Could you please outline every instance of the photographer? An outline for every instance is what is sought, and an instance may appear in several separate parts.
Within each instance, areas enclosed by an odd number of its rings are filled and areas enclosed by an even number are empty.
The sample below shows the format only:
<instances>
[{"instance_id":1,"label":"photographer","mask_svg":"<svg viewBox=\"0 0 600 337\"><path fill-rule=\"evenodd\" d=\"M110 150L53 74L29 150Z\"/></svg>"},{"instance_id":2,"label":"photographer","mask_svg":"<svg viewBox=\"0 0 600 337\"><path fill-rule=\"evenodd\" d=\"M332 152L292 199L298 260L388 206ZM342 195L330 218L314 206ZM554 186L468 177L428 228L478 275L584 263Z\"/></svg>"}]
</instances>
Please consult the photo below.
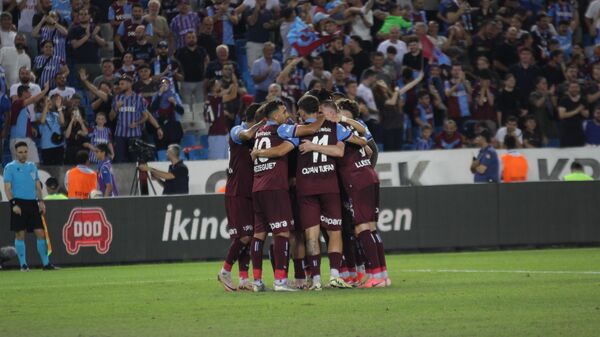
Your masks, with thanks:
<instances>
[{"instance_id":1,"label":"photographer","mask_svg":"<svg viewBox=\"0 0 600 337\"><path fill-rule=\"evenodd\" d=\"M171 164L168 172L161 171L151 167L146 164L140 164L138 168L142 171L148 172L151 174L152 178L159 182L163 188L163 195L184 194L189 194L189 176L187 167L180 158L180 145L172 144L168 146L167 156Z\"/></svg>"}]
</instances>

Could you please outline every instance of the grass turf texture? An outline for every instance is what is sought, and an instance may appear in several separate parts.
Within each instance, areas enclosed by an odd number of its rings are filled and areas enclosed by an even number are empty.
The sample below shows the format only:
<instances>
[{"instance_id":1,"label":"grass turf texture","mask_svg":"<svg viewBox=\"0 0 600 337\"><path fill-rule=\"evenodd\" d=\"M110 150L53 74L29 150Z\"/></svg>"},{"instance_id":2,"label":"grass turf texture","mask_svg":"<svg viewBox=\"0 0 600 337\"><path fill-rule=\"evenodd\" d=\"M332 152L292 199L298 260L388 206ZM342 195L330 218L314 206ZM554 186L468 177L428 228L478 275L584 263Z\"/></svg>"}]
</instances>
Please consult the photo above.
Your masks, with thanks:
<instances>
[{"instance_id":1,"label":"grass turf texture","mask_svg":"<svg viewBox=\"0 0 600 337\"><path fill-rule=\"evenodd\" d=\"M501 272L471 273L440 271L449 270L595 271L600 271L600 249L556 249L494 252L412 254L388 256L388 267L394 284L391 288L345 290L325 289L321 292L283 293L226 293L215 277L222 264L215 262L76 268L68 268L53 272L34 270L28 273L9 271L0 273L0 336L270 336L581 336L597 336L600 332L600 274L554 274ZM273 285L270 277L266 285ZM419 271L430 268L433 272Z\"/></svg>"}]
</instances>

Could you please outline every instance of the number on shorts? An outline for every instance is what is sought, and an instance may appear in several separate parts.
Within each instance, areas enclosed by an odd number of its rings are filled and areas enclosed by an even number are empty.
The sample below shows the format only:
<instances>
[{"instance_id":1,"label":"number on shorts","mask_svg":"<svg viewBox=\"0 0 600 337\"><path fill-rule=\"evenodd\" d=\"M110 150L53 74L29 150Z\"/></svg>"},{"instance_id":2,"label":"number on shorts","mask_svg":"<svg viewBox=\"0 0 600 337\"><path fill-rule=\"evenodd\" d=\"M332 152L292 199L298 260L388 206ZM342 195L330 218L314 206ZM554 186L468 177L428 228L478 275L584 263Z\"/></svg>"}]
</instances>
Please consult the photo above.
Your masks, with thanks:
<instances>
[{"instance_id":1,"label":"number on shorts","mask_svg":"<svg viewBox=\"0 0 600 337\"><path fill-rule=\"evenodd\" d=\"M328 141L329 135L323 135L323 136L319 138L319 136L314 136L312 142L315 144L324 146L328 145ZM321 162L326 162L327 160L327 155L316 152L313 152L313 163L315 163L319 162L319 155L321 159Z\"/></svg>"}]
</instances>

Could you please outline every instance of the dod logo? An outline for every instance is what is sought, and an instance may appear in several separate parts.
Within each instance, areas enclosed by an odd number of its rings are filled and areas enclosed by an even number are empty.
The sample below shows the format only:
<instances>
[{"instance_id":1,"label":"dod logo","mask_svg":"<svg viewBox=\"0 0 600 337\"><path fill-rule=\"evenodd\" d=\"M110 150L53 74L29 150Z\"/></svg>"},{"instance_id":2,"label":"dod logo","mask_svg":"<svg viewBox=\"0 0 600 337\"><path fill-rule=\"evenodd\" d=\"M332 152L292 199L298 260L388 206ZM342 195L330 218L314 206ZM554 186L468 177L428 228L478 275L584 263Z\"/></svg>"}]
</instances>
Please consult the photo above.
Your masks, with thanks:
<instances>
[{"instance_id":1,"label":"dod logo","mask_svg":"<svg viewBox=\"0 0 600 337\"><path fill-rule=\"evenodd\" d=\"M63 229L63 241L66 247L67 252L71 255L76 255L81 247L94 247L99 254L106 254L109 250L112 239L112 226L108 221L102 208L96 207L77 207L72 210L68 220Z\"/></svg>"}]
</instances>

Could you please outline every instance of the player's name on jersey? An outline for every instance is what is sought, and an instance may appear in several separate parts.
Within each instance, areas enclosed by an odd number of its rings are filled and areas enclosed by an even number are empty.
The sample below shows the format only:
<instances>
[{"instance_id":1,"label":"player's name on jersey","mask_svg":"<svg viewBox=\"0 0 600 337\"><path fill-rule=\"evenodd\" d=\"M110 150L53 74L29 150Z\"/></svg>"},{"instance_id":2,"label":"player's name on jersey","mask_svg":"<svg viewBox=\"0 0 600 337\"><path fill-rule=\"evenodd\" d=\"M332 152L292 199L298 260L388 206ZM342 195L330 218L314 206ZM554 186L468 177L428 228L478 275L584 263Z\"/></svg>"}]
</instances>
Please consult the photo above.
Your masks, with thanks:
<instances>
[{"instance_id":1,"label":"player's name on jersey","mask_svg":"<svg viewBox=\"0 0 600 337\"><path fill-rule=\"evenodd\" d=\"M328 127L324 127L320 128L318 132L328 132L328 133L332 132L332 129Z\"/></svg>"},{"instance_id":2,"label":"player's name on jersey","mask_svg":"<svg viewBox=\"0 0 600 337\"><path fill-rule=\"evenodd\" d=\"M305 175L313 174L324 173L330 172L335 170L335 165L333 164L329 164L325 165L315 166L303 168L301 171L302 174Z\"/></svg>"},{"instance_id":3,"label":"player's name on jersey","mask_svg":"<svg viewBox=\"0 0 600 337\"><path fill-rule=\"evenodd\" d=\"M255 139L261 137L267 137L272 135L271 131L258 131L255 136Z\"/></svg>"},{"instance_id":4,"label":"player's name on jersey","mask_svg":"<svg viewBox=\"0 0 600 337\"><path fill-rule=\"evenodd\" d=\"M260 172L274 169L277 163L275 162L272 162L263 164L255 165L254 168L254 172L256 173Z\"/></svg>"},{"instance_id":5,"label":"player's name on jersey","mask_svg":"<svg viewBox=\"0 0 600 337\"><path fill-rule=\"evenodd\" d=\"M371 166L371 163L370 159L364 159L354 163L356 167L357 168L367 167Z\"/></svg>"}]
</instances>

